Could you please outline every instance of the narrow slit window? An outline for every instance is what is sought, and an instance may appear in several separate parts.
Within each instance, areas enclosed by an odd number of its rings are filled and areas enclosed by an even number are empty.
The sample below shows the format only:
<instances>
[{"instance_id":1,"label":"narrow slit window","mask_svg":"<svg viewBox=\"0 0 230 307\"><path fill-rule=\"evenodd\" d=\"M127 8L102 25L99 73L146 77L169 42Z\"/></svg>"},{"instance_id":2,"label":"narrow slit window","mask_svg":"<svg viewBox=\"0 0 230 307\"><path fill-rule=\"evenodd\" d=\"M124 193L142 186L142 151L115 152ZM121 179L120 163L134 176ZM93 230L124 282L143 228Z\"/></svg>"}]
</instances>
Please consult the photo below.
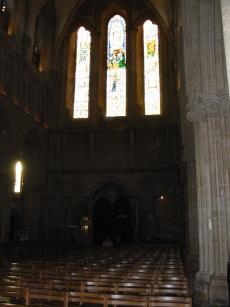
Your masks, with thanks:
<instances>
[{"instance_id":1,"label":"narrow slit window","mask_svg":"<svg viewBox=\"0 0 230 307\"><path fill-rule=\"evenodd\" d=\"M91 36L90 32L85 29L84 27L80 27L77 32L77 43L76 60L75 79L74 102L73 118L88 118L89 114L89 94L90 72L90 63L91 41Z\"/></svg>"},{"instance_id":2,"label":"narrow slit window","mask_svg":"<svg viewBox=\"0 0 230 307\"><path fill-rule=\"evenodd\" d=\"M160 81L159 55L159 44L158 25L154 24L148 19L143 26L143 33L144 55L144 97L145 115L158 115L161 113L160 106L161 108Z\"/></svg>"},{"instance_id":3,"label":"narrow slit window","mask_svg":"<svg viewBox=\"0 0 230 307\"><path fill-rule=\"evenodd\" d=\"M107 52L107 74L106 97L106 117L126 116L126 23L123 17L119 15L114 15L110 20L108 24Z\"/></svg>"},{"instance_id":4,"label":"narrow slit window","mask_svg":"<svg viewBox=\"0 0 230 307\"><path fill-rule=\"evenodd\" d=\"M22 191L22 176L23 170L22 163L19 161L17 161L15 165L15 178L14 189L14 193L21 193Z\"/></svg>"}]
</instances>

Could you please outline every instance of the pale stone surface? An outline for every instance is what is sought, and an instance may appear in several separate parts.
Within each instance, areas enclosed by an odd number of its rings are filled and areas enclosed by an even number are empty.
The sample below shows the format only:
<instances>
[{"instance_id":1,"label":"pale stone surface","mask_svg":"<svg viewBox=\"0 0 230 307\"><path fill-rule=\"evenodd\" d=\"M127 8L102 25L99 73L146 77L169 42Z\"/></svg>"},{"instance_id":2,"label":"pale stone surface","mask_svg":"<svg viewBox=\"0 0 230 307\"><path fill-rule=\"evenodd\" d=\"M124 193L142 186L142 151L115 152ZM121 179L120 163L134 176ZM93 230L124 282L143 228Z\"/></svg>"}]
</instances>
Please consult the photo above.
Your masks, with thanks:
<instances>
[{"instance_id":1,"label":"pale stone surface","mask_svg":"<svg viewBox=\"0 0 230 307\"><path fill-rule=\"evenodd\" d=\"M222 15L223 31L224 36L225 52L227 68L228 80L228 87L230 92L230 1L228 0L221 0Z\"/></svg>"},{"instance_id":2,"label":"pale stone surface","mask_svg":"<svg viewBox=\"0 0 230 307\"><path fill-rule=\"evenodd\" d=\"M184 0L182 13L184 41L184 52L186 91L188 98L188 109L187 118L194 123L196 178L197 198L199 241L199 271L196 276L195 291L195 303L204 306L226 306L228 301L226 275L229 246L229 211L228 207L229 201L229 167L230 163L229 148L229 102L227 85L222 32L221 12L220 3L215 0L204 1Z\"/></svg>"}]
</instances>

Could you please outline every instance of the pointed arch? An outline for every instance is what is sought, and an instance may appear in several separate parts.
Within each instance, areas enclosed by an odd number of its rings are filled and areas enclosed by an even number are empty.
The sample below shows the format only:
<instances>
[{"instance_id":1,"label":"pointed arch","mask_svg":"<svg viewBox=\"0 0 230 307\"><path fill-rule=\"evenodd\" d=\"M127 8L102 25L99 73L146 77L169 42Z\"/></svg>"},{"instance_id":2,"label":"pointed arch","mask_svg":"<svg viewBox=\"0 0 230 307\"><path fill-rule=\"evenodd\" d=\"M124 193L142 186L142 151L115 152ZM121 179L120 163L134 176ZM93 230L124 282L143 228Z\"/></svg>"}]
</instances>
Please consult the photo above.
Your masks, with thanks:
<instances>
[{"instance_id":1,"label":"pointed arch","mask_svg":"<svg viewBox=\"0 0 230 307\"><path fill-rule=\"evenodd\" d=\"M89 95L90 73L90 66L91 44L91 32L87 30L82 25L77 31L76 54L75 78L74 97L74 103L73 118L88 118L89 114Z\"/></svg>"},{"instance_id":2,"label":"pointed arch","mask_svg":"<svg viewBox=\"0 0 230 307\"><path fill-rule=\"evenodd\" d=\"M107 42L107 68L106 91L106 117L126 116L126 50L126 21L122 16L118 15L114 15L109 21L108 25Z\"/></svg>"},{"instance_id":3,"label":"pointed arch","mask_svg":"<svg viewBox=\"0 0 230 307\"><path fill-rule=\"evenodd\" d=\"M45 71L49 69L51 65L51 61L53 50L53 46L55 31L56 16L55 7L53 1L47 1L42 8L39 13L36 19L35 23L34 34L33 32L32 60L36 67L41 71Z\"/></svg>"},{"instance_id":4,"label":"pointed arch","mask_svg":"<svg viewBox=\"0 0 230 307\"><path fill-rule=\"evenodd\" d=\"M144 63L144 115L159 115L161 112L161 98L160 79L160 75L159 52L159 43L158 26L151 21L150 20L146 20L143 25L143 35Z\"/></svg>"},{"instance_id":5,"label":"pointed arch","mask_svg":"<svg viewBox=\"0 0 230 307\"><path fill-rule=\"evenodd\" d=\"M23 168L22 163L21 161L17 161L15 164L15 171L14 188L14 193L20 193L22 192L23 176Z\"/></svg>"}]
</instances>

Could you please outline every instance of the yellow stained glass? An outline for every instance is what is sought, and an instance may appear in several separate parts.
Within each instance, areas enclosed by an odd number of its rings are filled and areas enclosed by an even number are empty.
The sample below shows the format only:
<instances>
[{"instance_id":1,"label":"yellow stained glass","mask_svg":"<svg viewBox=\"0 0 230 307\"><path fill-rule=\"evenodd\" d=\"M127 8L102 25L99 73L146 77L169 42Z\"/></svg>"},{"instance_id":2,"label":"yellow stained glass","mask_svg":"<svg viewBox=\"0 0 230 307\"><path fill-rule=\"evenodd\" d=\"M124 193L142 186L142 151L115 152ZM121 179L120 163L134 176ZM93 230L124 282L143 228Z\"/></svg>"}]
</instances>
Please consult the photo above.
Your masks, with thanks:
<instances>
[{"instance_id":1,"label":"yellow stained glass","mask_svg":"<svg viewBox=\"0 0 230 307\"><path fill-rule=\"evenodd\" d=\"M159 48L158 25L154 24L148 19L143 25L144 41L144 95L145 115L156 115L160 114L160 106L161 102L160 91L160 82L159 59Z\"/></svg>"},{"instance_id":2,"label":"yellow stained glass","mask_svg":"<svg viewBox=\"0 0 230 307\"><path fill-rule=\"evenodd\" d=\"M88 118L89 114L89 93L90 71L90 60L91 40L91 36L90 32L85 29L84 27L80 27L77 33L77 47L76 58L75 81L74 104L73 118Z\"/></svg>"},{"instance_id":3,"label":"yellow stained glass","mask_svg":"<svg viewBox=\"0 0 230 307\"><path fill-rule=\"evenodd\" d=\"M110 20L108 26L108 32L107 55L107 76L106 99L106 117L125 116L126 114L126 23L124 19L119 15L114 15Z\"/></svg>"}]
</instances>

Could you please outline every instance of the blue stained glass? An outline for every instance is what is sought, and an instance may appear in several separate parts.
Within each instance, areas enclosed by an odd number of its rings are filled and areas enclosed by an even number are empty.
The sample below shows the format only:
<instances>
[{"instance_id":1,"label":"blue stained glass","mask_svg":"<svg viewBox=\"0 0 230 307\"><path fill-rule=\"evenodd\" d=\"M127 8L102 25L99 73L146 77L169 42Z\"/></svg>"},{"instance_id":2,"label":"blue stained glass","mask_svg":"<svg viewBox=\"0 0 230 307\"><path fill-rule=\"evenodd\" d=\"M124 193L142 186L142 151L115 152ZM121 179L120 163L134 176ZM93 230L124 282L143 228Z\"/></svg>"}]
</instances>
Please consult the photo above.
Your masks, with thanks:
<instances>
[{"instance_id":1,"label":"blue stained glass","mask_svg":"<svg viewBox=\"0 0 230 307\"><path fill-rule=\"evenodd\" d=\"M124 19L119 15L114 15L110 20L108 26L108 32L107 55L107 71L106 104L106 116L110 117L121 116L126 116L126 23Z\"/></svg>"}]
</instances>

